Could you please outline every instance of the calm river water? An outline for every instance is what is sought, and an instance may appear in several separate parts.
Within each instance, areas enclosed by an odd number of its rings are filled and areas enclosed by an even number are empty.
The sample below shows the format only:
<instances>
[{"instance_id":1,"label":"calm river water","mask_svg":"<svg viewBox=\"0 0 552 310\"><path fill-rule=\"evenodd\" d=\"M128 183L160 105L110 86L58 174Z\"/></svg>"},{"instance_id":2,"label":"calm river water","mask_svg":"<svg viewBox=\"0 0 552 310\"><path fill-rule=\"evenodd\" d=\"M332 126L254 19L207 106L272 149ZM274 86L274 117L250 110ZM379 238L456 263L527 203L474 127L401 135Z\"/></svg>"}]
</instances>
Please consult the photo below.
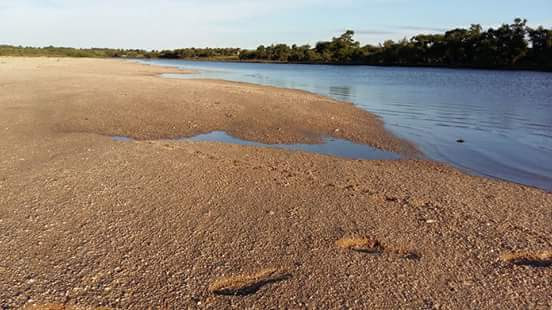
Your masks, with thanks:
<instances>
[{"instance_id":1,"label":"calm river water","mask_svg":"<svg viewBox=\"0 0 552 310\"><path fill-rule=\"evenodd\" d=\"M421 68L391 68L385 67L237 63L217 62L198 62L178 60L149 60L143 62L151 64L198 70L199 74L170 77L221 79L300 89L355 103L359 107L381 116L390 131L417 144L427 157L448 163L474 174L495 177L552 191L552 73L513 71L464 70Z\"/></svg>"}]
</instances>

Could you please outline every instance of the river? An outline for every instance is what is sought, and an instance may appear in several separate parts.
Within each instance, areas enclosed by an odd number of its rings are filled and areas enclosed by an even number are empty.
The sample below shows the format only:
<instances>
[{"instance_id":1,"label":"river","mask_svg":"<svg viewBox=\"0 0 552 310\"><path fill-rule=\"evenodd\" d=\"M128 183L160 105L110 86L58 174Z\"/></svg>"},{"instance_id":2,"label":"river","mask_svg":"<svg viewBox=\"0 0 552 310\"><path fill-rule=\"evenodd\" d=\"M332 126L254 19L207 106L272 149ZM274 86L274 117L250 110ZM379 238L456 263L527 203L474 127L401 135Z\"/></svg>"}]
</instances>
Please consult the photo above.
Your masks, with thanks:
<instances>
[{"instance_id":1,"label":"river","mask_svg":"<svg viewBox=\"0 0 552 310\"><path fill-rule=\"evenodd\" d=\"M414 142L428 158L450 164L470 173L507 180L552 191L552 73L521 71L504 71L430 68L398 68L390 67L272 64L191 61L157 59L140 61L144 63L196 70L198 74L186 75L167 75L167 77L220 79L304 90L341 100L352 102L359 107L382 117L388 130L399 136Z\"/></svg>"}]
</instances>

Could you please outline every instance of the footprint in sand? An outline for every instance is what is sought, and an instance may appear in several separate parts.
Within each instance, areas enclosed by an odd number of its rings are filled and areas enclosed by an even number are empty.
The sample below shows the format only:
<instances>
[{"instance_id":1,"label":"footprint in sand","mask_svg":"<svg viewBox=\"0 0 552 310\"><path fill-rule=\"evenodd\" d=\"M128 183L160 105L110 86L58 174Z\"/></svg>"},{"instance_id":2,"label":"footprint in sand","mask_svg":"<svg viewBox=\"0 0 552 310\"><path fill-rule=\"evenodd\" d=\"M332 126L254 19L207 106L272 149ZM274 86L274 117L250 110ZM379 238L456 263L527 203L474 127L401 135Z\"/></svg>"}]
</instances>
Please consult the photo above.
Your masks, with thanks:
<instances>
[{"instance_id":1,"label":"footprint in sand","mask_svg":"<svg viewBox=\"0 0 552 310\"><path fill-rule=\"evenodd\" d=\"M417 251L405 246L385 246L378 240L373 238L363 237L346 237L336 241L336 245L340 248L353 251L375 255L386 254L392 255L397 257L406 259L419 260L421 256Z\"/></svg>"},{"instance_id":2,"label":"footprint in sand","mask_svg":"<svg viewBox=\"0 0 552 310\"><path fill-rule=\"evenodd\" d=\"M547 251L531 251L509 252L505 253L500 256L500 259L504 262L516 265L521 265L535 267L548 267L552 266L552 249Z\"/></svg>"},{"instance_id":3,"label":"footprint in sand","mask_svg":"<svg viewBox=\"0 0 552 310\"><path fill-rule=\"evenodd\" d=\"M260 271L254 274L238 275L237 276L225 277L220 278L213 282L209 287L209 292L219 295L240 296L252 294L256 293L262 287L269 284L285 280L291 277L290 274L275 268L269 268Z\"/></svg>"}]
</instances>

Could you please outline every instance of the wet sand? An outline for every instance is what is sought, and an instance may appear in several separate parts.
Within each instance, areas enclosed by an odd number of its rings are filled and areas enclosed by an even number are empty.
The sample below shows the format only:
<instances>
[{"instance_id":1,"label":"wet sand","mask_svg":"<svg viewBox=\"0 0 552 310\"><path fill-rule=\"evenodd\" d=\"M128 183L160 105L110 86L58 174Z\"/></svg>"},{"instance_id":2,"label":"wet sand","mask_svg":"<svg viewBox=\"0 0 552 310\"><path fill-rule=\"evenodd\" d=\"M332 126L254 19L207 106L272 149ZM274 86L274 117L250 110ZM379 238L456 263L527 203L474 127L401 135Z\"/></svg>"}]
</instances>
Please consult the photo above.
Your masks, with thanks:
<instances>
[{"instance_id":1,"label":"wet sand","mask_svg":"<svg viewBox=\"0 0 552 310\"><path fill-rule=\"evenodd\" d=\"M158 140L192 135L220 129L240 138L267 143L313 143L329 135L416 157L416 148L386 132L378 118L349 104L298 91L219 81L161 79L158 74L173 70L112 60L0 58L0 235L0 304L6 308L50 304L81 308L107 306L112 308L185 307L222 307L429 308L552 308L552 270L551 266L517 265L499 260L502 254L512 251L539 251L552 249L552 195L533 188L468 175L441 164L423 160L357 161L306 153L214 143ZM338 246L337 240L353 236L377 240L382 251L359 251ZM233 291L219 288L228 276L233 284L241 278L259 285ZM258 279L268 269L286 275L269 281ZM116 142L109 136L131 136L139 142ZM213 290L236 292L237 296L220 295ZM416 256L402 256L403 250L415 252Z\"/></svg>"}]
</instances>

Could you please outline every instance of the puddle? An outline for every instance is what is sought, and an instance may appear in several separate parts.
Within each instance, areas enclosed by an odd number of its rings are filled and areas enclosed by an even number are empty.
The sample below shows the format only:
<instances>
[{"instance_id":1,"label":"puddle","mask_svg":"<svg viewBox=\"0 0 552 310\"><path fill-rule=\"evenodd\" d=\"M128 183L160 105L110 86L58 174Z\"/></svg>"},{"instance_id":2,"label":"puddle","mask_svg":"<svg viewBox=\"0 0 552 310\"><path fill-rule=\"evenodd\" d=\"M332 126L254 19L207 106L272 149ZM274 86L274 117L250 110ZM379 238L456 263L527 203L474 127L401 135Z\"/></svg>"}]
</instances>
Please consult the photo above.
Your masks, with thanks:
<instances>
[{"instance_id":1,"label":"puddle","mask_svg":"<svg viewBox=\"0 0 552 310\"><path fill-rule=\"evenodd\" d=\"M129 142L134 141L133 139L125 136L111 136L112 140L120 142Z\"/></svg>"},{"instance_id":2,"label":"puddle","mask_svg":"<svg viewBox=\"0 0 552 310\"><path fill-rule=\"evenodd\" d=\"M321 144L266 144L252 141L244 140L234 137L222 131L215 131L198 135L188 138L174 139L181 141L189 141L218 142L251 146L296 150L353 159L376 160L393 160L400 159L400 155L392 152L385 151L363 144L358 144L344 139L328 138ZM116 141L123 142L133 141L132 138L120 136L113 136L112 139Z\"/></svg>"}]
</instances>

